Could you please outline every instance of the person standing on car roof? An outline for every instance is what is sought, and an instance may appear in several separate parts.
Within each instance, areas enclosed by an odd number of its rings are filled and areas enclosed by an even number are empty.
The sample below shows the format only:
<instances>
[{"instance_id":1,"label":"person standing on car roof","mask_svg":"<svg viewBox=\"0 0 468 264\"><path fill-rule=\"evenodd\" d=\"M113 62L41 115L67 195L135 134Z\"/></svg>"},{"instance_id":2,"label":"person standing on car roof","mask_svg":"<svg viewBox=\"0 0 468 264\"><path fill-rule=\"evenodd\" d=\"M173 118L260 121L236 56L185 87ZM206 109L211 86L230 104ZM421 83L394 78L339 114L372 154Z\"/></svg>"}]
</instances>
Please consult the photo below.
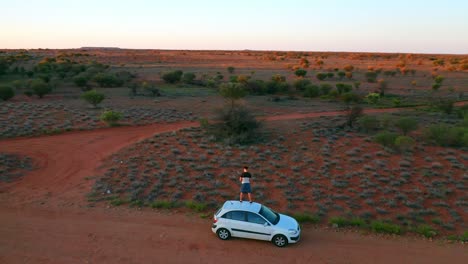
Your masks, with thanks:
<instances>
[{"instance_id":1,"label":"person standing on car roof","mask_svg":"<svg viewBox=\"0 0 468 264\"><path fill-rule=\"evenodd\" d=\"M243 194L247 193L250 203L252 203L251 190L252 175L248 172L248 167L244 165L242 174L239 178L240 182L242 183L240 193L240 202L242 202L243 198Z\"/></svg>"}]
</instances>

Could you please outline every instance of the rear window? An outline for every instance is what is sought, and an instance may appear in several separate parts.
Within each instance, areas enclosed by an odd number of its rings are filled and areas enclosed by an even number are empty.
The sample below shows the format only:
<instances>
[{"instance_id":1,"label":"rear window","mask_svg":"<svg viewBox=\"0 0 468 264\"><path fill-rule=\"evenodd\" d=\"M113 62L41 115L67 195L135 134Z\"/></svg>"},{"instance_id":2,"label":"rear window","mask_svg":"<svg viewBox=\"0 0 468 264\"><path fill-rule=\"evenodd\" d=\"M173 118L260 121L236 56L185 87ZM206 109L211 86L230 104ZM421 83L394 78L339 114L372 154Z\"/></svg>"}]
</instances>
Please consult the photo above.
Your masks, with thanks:
<instances>
[{"instance_id":1,"label":"rear window","mask_svg":"<svg viewBox=\"0 0 468 264\"><path fill-rule=\"evenodd\" d=\"M243 211L232 211L225 213L222 217L222 218L234 220L241 221L245 221L246 219L245 212Z\"/></svg>"}]
</instances>

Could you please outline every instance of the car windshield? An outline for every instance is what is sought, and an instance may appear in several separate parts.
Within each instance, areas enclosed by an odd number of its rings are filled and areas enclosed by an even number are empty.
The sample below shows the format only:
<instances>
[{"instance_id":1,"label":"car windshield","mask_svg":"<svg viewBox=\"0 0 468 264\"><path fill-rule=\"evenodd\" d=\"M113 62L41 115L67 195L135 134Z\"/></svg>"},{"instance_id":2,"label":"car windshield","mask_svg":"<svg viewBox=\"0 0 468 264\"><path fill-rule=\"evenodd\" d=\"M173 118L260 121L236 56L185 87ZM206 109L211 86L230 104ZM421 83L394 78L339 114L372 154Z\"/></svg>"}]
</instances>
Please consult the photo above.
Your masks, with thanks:
<instances>
[{"instance_id":1,"label":"car windshield","mask_svg":"<svg viewBox=\"0 0 468 264\"><path fill-rule=\"evenodd\" d=\"M274 225L276 225L279 221L279 214L275 212L269 208L265 206L262 205L260 210L259 213L261 215L267 219L268 221Z\"/></svg>"}]
</instances>

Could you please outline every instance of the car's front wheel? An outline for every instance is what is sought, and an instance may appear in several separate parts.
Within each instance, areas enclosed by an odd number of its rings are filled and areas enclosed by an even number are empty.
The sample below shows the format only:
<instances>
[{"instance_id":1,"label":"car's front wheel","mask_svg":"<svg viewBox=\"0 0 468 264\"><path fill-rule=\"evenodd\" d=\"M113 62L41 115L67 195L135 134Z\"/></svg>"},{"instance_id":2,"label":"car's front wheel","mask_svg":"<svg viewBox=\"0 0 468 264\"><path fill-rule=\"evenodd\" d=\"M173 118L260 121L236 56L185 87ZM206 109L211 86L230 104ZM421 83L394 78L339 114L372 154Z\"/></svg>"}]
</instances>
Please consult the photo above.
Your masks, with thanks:
<instances>
[{"instance_id":1,"label":"car's front wheel","mask_svg":"<svg viewBox=\"0 0 468 264\"><path fill-rule=\"evenodd\" d=\"M272 241L275 245L279 247L283 247L287 245L288 243L288 242L287 238L283 235L275 235L272 240Z\"/></svg>"},{"instance_id":2,"label":"car's front wheel","mask_svg":"<svg viewBox=\"0 0 468 264\"><path fill-rule=\"evenodd\" d=\"M218 237L222 240L226 240L230 238L231 236L230 232L228 232L230 231L224 228L221 228L217 230L217 233L216 231Z\"/></svg>"}]
</instances>

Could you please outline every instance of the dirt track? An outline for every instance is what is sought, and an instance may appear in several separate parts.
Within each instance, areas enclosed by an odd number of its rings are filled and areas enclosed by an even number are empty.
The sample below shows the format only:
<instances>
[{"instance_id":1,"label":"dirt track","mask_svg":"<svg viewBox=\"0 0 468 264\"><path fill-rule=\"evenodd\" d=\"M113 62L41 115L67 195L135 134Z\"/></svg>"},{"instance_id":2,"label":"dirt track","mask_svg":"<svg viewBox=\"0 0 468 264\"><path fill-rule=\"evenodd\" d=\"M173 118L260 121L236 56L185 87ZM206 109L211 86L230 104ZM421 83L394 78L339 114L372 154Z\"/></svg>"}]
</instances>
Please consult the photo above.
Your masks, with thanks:
<instances>
[{"instance_id":1,"label":"dirt track","mask_svg":"<svg viewBox=\"0 0 468 264\"><path fill-rule=\"evenodd\" d=\"M237 239L226 242L219 241L210 231L210 221L180 213L171 215L148 210L140 211L121 208L109 209L101 207L87 209L85 196L93 183L85 178L96 173L102 159L123 147L155 134L197 125L193 122L136 127L125 127L82 132L73 132L60 135L0 141L0 152L12 152L34 157L38 168L18 181L10 184L0 183L0 263L212 263L216 262L231 263L265 263L461 263L468 258L468 252L463 245L443 245L422 241L411 241L407 238L385 239L349 233L338 233L306 227L303 231L303 239L299 244L283 249L278 249L269 243ZM264 118L268 121L310 117L338 115L342 112L288 115ZM370 111L394 111L390 109Z\"/></svg>"}]
</instances>

